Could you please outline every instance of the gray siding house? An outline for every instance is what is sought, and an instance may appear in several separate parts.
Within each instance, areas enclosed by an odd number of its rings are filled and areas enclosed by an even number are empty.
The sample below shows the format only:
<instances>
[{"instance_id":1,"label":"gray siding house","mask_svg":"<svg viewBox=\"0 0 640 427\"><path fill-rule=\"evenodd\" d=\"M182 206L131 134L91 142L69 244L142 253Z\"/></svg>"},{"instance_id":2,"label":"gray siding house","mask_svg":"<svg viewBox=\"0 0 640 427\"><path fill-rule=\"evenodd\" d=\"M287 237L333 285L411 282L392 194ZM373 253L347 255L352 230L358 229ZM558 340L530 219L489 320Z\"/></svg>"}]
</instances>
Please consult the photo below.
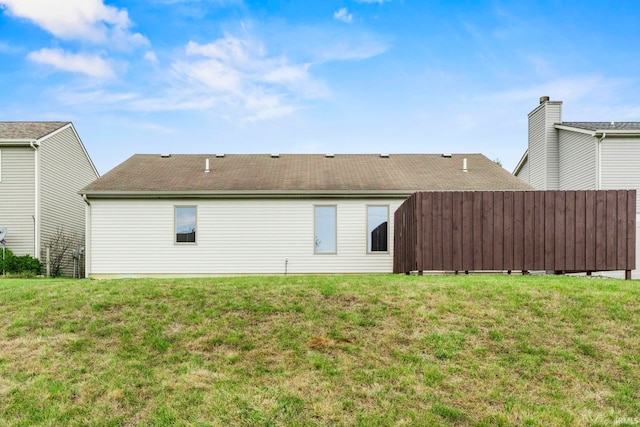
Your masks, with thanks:
<instances>
[{"instance_id":1,"label":"gray siding house","mask_svg":"<svg viewBox=\"0 0 640 427\"><path fill-rule=\"evenodd\" d=\"M71 122L0 122L0 227L7 227L6 246L17 255L29 255L43 260L44 248L60 231L80 244L84 244L85 226L85 203L78 193L80 189L100 177L75 129ZM70 274L71 269L64 272Z\"/></svg>"},{"instance_id":2,"label":"gray siding house","mask_svg":"<svg viewBox=\"0 0 640 427\"><path fill-rule=\"evenodd\" d=\"M601 190L634 189L640 191L640 122L562 122L562 101L550 101L548 97L541 97L539 106L529 114L528 148L513 172L518 177L538 190ZM636 211L636 227L640 226L640 197ZM640 278L640 270L632 271L632 278ZM639 245L635 254L640 255L640 239L636 239ZM635 235L640 236L638 229Z\"/></svg>"},{"instance_id":3,"label":"gray siding house","mask_svg":"<svg viewBox=\"0 0 640 427\"><path fill-rule=\"evenodd\" d=\"M139 154L132 157L80 191L87 197L87 276L94 278L149 276L182 276L238 274L327 273L381 273L393 271L393 213L408 196L418 190L531 190L529 186L481 154L405 154L267 155L179 155Z\"/></svg>"}]
</instances>

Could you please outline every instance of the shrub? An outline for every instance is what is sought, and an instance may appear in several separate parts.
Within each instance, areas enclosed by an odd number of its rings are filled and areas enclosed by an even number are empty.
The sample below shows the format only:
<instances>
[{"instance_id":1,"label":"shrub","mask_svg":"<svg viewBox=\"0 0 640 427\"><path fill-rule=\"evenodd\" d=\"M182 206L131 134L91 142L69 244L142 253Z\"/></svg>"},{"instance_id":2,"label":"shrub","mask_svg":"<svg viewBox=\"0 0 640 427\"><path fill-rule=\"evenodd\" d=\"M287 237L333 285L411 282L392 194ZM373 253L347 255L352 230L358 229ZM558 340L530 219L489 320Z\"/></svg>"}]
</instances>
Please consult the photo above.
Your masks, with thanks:
<instances>
[{"instance_id":1,"label":"shrub","mask_svg":"<svg viewBox=\"0 0 640 427\"><path fill-rule=\"evenodd\" d=\"M4 261L2 260L1 249L0 250L0 274L3 270L7 273L16 274L40 275L41 267L40 261L29 255L16 256L10 249L5 249Z\"/></svg>"}]
</instances>

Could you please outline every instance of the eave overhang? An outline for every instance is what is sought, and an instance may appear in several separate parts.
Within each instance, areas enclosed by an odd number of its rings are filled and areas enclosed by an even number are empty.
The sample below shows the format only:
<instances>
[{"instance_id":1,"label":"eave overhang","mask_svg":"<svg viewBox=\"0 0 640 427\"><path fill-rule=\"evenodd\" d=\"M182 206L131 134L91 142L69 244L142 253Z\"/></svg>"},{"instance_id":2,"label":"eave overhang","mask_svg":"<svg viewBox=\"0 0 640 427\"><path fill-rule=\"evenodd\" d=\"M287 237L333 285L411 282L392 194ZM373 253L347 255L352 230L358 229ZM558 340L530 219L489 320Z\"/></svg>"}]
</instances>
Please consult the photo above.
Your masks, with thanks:
<instances>
[{"instance_id":1,"label":"eave overhang","mask_svg":"<svg viewBox=\"0 0 640 427\"><path fill-rule=\"evenodd\" d=\"M1 139L0 137L0 146L23 146L27 147L30 146L38 141L39 140L33 139Z\"/></svg>"},{"instance_id":2,"label":"eave overhang","mask_svg":"<svg viewBox=\"0 0 640 427\"><path fill-rule=\"evenodd\" d=\"M612 129L611 130L603 129L589 130L560 124L556 124L554 128L561 130L565 130L584 134L589 135L593 137L602 137L603 135L621 137L640 137L640 130L634 130Z\"/></svg>"},{"instance_id":3,"label":"eave overhang","mask_svg":"<svg viewBox=\"0 0 640 427\"><path fill-rule=\"evenodd\" d=\"M347 190L290 190L286 191L270 190L244 190L238 191L234 190L202 191L89 191L79 191L79 195L84 195L88 199L303 199L326 198L385 198L404 199L421 190Z\"/></svg>"},{"instance_id":4,"label":"eave overhang","mask_svg":"<svg viewBox=\"0 0 640 427\"><path fill-rule=\"evenodd\" d=\"M517 176L517 175L520 171L528 159L528 149L527 149L518 163L512 174L512 175Z\"/></svg>"}]
</instances>

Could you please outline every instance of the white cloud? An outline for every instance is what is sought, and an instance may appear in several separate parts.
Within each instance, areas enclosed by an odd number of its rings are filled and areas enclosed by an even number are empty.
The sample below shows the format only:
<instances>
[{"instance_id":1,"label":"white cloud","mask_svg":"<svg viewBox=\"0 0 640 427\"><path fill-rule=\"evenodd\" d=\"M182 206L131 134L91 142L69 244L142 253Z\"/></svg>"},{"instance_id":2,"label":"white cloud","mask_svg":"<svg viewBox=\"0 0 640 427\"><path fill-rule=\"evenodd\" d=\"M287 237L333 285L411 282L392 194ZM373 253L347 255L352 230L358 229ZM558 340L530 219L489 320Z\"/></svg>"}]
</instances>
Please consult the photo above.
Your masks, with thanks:
<instances>
[{"instance_id":1,"label":"white cloud","mask_svg":"<svg viewBox=\"0 0 640 427\"><path fill-rule=\"evenodd\" d=\"M144 55L144 59L154 64L158 64L158 59L154 51L146 51Z\"/></svg>"},{"instance_id":2,"label":"white cloud","mask_svg":"<svg viewBox=\"0 0 640 427\"><path fill-rule=\"evenodd\" d=\"M172 69L179 81L186 85L187 89L175 92L189 93L190 99L173 103L188 108L199 108L220 105L227 107L230 117L234 114L241 115L246 120L256 120L275 117L289 114L297 108L296 103L301 99L308 99L326 96L327 91L322 84L311 78L308 63L291 63L285 55L270 55L262 44L248 37L227 36L211 43L201 44L191 41L186 45L184 58L172 64Z\"/></svg>"},{"instance_id":3,"label":"white cloud","mask_svg":"<svg viewBox=\"0 0 640 427\"><path fill-rule=\"evenodd\" d=\"M500 100L509 102L537 100L541 96L546 95L550 96L552 100L576 101L589 96L596 92L602 93L607 92L618 87L625 82L624 80L608 79L598 75L584 75L552 80L525 88L518 88L505 92L495 94L490 97Z\"/></svg>"},{"instance_id":4,"label":"white cloud","mask_svg":"<svg viewBox=\"0 0 640 427\"><path fill-rule=\"evenodd\" d=\"M338 10L333 14L334 19L347 23L351 23L353 19L353 15L349 13L347 9L346 8L342 8Z\"/></svg>"},{"instance_id":5,"label":"white cloud","mask_svg":"<svg viewBox=\"0 0 640 427\"><path fill-rule=\"evenodd\" d=\"M126 10L106 5L100 0L0 0L0 6L9 11L13 16L26 19L31 21L60 39L76 39L99 43L106 43L120 47L128 47L148 44L148 40L139 33L133 33L129 30L132 25Z\"/></svg>"},{"instance_id":6,"label":"white cloud","mask_svg":"<svg viewBox=\"0 0 640 427\"><path fill-rule=\"evenodd\" d=\"M35 62L52 66L60 70L85 74L89 76L104 79L114 78L115 74L109 63L99 56L83 54L74 54L66 52L61 49L43 49L29 53L28 59Z\"/></svg>"}]
</instances>

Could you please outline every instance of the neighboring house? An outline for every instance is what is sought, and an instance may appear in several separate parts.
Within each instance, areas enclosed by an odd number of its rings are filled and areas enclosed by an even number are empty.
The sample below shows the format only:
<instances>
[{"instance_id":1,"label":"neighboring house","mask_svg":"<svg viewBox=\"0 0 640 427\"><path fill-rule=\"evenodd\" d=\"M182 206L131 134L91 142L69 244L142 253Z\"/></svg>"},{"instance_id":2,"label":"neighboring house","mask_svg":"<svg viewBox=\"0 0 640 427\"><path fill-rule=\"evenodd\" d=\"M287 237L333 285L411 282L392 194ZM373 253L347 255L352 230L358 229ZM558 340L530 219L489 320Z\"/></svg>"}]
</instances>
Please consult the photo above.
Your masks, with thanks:
<instances>
[{"instance_id":1,"label":"neighboring house","mask_svg":"<svg viewBox=\"0 0 640 427\"><path fill-rule=\"evenodd\" d=\"M562 122L562 101L550 101L548 97L541 97L539 106L529 114L528 148L513 173L524 181L538 190L589 190L634 189L640 191L640 122ZM640 226L640 197L638 197L637 216L636 227ZM640 278L640 270L632 271L633 278ZM640 254L640 239L636 238L637 246L636 255ZM636 262L636 267L640 266L640 262ZM636 236L640 236L637 230Z\"/></svg>"},{"instance_id":2,"label":"neighboring house","mask_svg":"<svg viewBox=\"0 0 640 427\"><path fill-rule=\"evenodd\" d=\"M481 154L436 155L432 154L348 155L135 155L82 190L87 200L87 276L93 277L176 275L393 272L393 212L409 195L418 190L528 190L532 188Z\"/></svg>"},{"instance_id":3,"label":"neighboring house","mask_svg":"<svg viewBox=\"0 0 640 427\"><path fill-rule=\"evenodd\" d=\"M6 246L17 255L27 254L44 261L44 248L60 231L80 245L84 244L85 224L85 204L78 192L83 187L96 179L99 175L71 122L0 122L0 227L7 227ZM71 274L73 263L69 261L69 267L64 273Z\"/></svg>"}]
</instances>

